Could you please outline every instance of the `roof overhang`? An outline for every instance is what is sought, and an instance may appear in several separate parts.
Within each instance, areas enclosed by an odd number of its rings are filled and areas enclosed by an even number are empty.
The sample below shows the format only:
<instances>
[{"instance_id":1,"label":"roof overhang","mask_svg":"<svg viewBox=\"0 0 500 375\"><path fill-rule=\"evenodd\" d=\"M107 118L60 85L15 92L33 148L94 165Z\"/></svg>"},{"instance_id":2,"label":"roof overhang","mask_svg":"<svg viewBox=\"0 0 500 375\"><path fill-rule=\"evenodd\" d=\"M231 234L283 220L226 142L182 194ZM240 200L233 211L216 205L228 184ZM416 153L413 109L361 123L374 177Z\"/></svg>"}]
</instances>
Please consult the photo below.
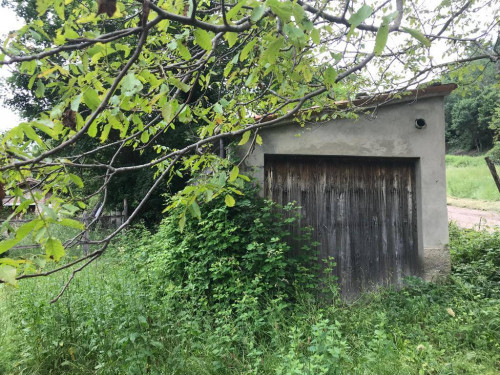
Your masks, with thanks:
<instances>
[{"instance_id":1,"label":"roof overhang","mask_svg":"<svg viewBox=\"0 0 500 375\"><path fill-rule=\"evenodd\" d=\"M384 105L388 105L406 102L414 102L423 99L434 97L441 97L449 95L449 94L458 87L455 83L448 84L437 84L411 90L400 92L393 92L383 93L376 95L368 96L362 96L350 101L337 101L334 105L337 109L342 108L352 107L371 108Z\"/></svg>"},{"instance_id":2,"label":"roof overhang","mask_svg":"<svg viewBox=\"0 0 500 375\"><path fill-rule=\"evenodd\" d=\"M291 118L286 119L281 122L272 125L272 127L288 124L302 114L307 113L309 118L307 121L309 122L314 118L330 113L351 111L352 112L360 112L373 108L397 104L412 102L416 102L420 100L435 97L443 97L448 95L458 87L455 83L443 84L438 83L410 90L403 91L387 92L374 95L359 96L355 99L351 100L337 101L328 106L322 108L318 107L312 107L303 109ZM265 117L264 122L270 121L277 118L277 115ZM263 116L256 116L255 119L258 120Z\"/></svg>"}]
</instances>

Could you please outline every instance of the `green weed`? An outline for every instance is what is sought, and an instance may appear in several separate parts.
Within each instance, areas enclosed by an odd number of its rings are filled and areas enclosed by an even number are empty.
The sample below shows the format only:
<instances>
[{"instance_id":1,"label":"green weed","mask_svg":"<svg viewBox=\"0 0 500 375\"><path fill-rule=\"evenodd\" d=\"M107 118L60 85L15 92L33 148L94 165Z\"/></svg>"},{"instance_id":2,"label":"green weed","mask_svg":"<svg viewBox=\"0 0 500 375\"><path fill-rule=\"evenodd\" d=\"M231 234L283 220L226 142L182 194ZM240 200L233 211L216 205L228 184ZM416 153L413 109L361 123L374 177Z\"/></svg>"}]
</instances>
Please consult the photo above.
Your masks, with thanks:
<instances>
[{"instance_id":1,"label":"green weed","mask_svg":"<svg viewBox=\"0 0 500 375\"><path fill-rule=\"evenodd\" d=\"M164 228L155 236L143 228L130 229L105 257L89 267L76 278L60 301L50 306L48 302L65 282L67 275L24 281L19 289L0 287L0 373L12 374L310 374L498 374L500 368L500 234L458 229L452 224L450 232L453 273L440 283L431 284L410 277L402 290L386 289L364 295L348 305L335 297L289 289L286 295L267 285L259 285L251 268L234 268L229 273L216 267L212 272L201 274L207 263L190 257L202 249L182 241L178 243L165 236L169 229ZM223 275L221 285L235 284L222 299L223 288L209 290L211 281ZM247 219L236 215L224 229L232 228ZM256 250L252 262L259 262L270 254ZM238 242L258 242L255 236L240 236ZM281 272L282 258L271 258L277 268L274 272ZM255 227L263 236L269 228ZM182 270L194 273L178 278ZM218 210L211 221L216 226ZM222 235L219 244L229 240ZM166 266L174 269L160 272ZM160 254L175 253L165 258ZM277 244L267 243L270 249ZM333 284L326 287L337 290Z\"/></svg>"}]
</instances>

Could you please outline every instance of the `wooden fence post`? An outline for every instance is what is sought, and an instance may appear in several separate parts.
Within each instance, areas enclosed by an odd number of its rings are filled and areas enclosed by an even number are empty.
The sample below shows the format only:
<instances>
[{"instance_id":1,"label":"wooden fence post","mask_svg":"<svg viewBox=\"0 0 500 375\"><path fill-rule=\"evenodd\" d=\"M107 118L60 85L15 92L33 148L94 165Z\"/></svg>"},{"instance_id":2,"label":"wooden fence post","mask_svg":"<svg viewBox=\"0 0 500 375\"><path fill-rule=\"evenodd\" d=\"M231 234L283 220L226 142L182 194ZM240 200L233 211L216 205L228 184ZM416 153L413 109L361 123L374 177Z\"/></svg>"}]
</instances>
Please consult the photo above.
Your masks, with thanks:
<instances>
[{"instance_id":1,"label":"wooden fence post","mask_svg":"<svg viewBox=\"0 0 500 375\"><path fill-rule=\"evenodd\" d=\"M490 159L489 157L485 157L485 160L488 166L494 180L496 184L498 190L500 193L500 180L498 175L494 164Z\"/></svg>"},{"instance_id":2,"label":"wooden fence post","mask_svg":"<svg viewBox=\"0 0 500 375\"><path fill-rule=\"evenodd\" d=\"M123 203L122 220L122 225L128 218L128 203L126 198L124 198Z\"/></svg>"},{"instance_id":3,"label":"wooden fence post","mask_svg":"<svg viewBox=\"0 0 500 375\"><path fill-rule=\"evenodd\" d=\"M83 214L83 222L85 226L85 230L83 236L83 242L84 240L83 247L83 253L84 255L88 255L89 253L89 245L88 243L89 239L88 228L89 220L89 216L86 211Z\"/></svg>"}]
</instances>

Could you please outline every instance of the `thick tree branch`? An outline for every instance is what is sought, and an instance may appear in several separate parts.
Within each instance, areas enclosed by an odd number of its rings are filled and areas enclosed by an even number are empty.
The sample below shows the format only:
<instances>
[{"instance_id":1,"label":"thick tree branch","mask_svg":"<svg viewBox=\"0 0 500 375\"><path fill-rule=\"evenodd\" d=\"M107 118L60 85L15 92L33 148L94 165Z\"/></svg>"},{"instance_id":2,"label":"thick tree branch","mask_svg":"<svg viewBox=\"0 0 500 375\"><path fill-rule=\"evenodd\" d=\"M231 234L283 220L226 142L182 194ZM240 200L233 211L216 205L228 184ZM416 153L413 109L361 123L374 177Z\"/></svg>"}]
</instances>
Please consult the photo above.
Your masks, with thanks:
<instances>
[{"instance_id":1,"label":"thick tree branch","mask_svg":"<svg viewBox=\"0 0 500 375\"><path fill-rule=\"evenodd\" d=\"M248 19L240 20L241 24L229 25L217 25L202 21L192 17L188 17L172 13L166 11L154 4L151 4L151 8L163 19L166 19L177 22L183 25L191 26L202 29L207 31L211 31L217 33L222 33L231 32L240 33L248 30L252 27L252 23Z\"/></svg>"},{"instance_id":2,"label":"thick tree branch","mask_svg":"<svg viewBox=\"0 0 500 375\"><path fill-rule=\"evenodd\" d=\"M0 65L7 65L27 61L39 60L65 52L79 50L89 47L97 43L108 43L131 35L140 33L143 29L141 26L113 32L106 34L94 39L80 39L68 40L69 43L55 48L32 55L20 56L12 56L7 60L0 61ZM153 23L156 24L158 22L152 21L151 25L147 27L152 27Z\"/></svg>"}]
</instances>

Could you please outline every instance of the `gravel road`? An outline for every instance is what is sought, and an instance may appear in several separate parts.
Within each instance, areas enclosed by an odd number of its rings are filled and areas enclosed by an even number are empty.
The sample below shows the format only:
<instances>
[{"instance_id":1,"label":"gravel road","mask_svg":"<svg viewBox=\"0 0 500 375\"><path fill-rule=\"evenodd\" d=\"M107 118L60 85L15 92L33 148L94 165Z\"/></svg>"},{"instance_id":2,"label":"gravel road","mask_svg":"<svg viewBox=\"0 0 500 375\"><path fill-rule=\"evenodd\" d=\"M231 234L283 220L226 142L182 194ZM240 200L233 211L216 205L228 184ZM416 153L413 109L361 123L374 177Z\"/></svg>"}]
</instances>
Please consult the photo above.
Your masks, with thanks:
<instances>
[{"instance_id":1,"label":"gravel road","mask_svg":"<svg viewBox=\"0 0 500 375\"><path fill-rule=\"evenodd\" d=\"M491 230L496 226L500 227L500 214L493 212L464 208L452 206L448 206L448 220L456 222L458 226L465 228L478 228L480 229L486 226Z\"/></svg>"}]
</instances>

